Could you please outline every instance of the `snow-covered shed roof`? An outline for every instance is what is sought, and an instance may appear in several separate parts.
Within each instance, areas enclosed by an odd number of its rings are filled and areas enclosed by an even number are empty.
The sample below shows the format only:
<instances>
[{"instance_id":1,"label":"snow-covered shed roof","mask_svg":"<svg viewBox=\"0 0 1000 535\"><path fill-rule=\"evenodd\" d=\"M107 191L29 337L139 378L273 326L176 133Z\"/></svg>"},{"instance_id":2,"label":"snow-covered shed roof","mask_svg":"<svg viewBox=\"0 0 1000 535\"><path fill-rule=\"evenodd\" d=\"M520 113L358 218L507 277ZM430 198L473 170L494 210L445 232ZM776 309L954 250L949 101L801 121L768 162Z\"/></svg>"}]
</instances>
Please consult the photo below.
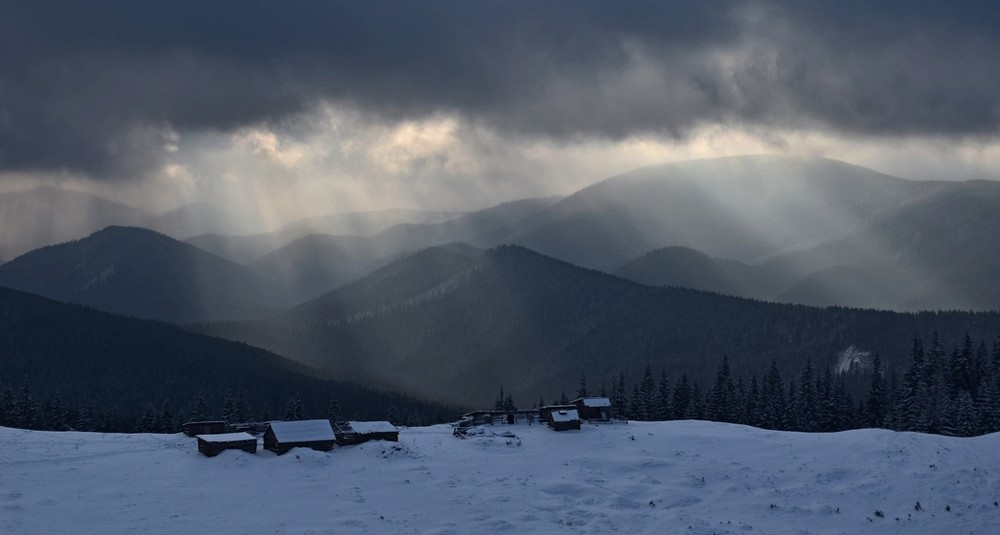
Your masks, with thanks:
<instances>
[{"instance_id":1,"label":"snow-covered shed roof","mask_svg":"<svg viewBox=\"0 0 1000 535\"><path fill-rule=\"evenodd\" d=\"M565 410L553 411L550 416L554 422L568 422L580 419L577 410L568 409L570 410Z\"/></svg>"},{"instance_id":2,"label":"snow-covered shed roof","mask_svg":"<svg viewBox=\"0 0 1000 535\"><path fill-rule=\"evenodd\" d=\"M584 398L579 398L573 401L575 405L578 402L582 402L583 406L588 407L598 408L603 407L611 407L611 402L609 398L605 397L588 397Z\"/></svg>"},{"instance_id":3,"label":"snow-covered shed roof","mask_svg":"<svg viewBox=\"0 0 1000 535\"><path fill-rule=\"evenodd\" d=\"M239 432L235 433L211 434L197 435L197 438L206 442L213 443L221 443L243 441L253 440L256 441L256 437L245 432Z\"/></svg>"},{"instance_id":4,"label":"snow-covered shed roof","mask_svg":"<svg viewBox=\"0 0 1000 535\"><path fill-rule=\"evenodd\" d=\"M329 420L323 419L318 419L314 420L284 421L270 422L270 428L274 433L277 441L286 443L293 442L330 441L335 440L335 435Z\"/></svg>"},{"instance_id":5,"label":"snow-covered shed roof","mask_svg":"<svg viewBox=\"0 0 1000 535\"><path fill-rule=\"evenodd\" d=\"M393 433L398 432L397 428L387 421L350 421L349 423L352 430L360 434L387 433Z\"/></svg>"}]
</instances>

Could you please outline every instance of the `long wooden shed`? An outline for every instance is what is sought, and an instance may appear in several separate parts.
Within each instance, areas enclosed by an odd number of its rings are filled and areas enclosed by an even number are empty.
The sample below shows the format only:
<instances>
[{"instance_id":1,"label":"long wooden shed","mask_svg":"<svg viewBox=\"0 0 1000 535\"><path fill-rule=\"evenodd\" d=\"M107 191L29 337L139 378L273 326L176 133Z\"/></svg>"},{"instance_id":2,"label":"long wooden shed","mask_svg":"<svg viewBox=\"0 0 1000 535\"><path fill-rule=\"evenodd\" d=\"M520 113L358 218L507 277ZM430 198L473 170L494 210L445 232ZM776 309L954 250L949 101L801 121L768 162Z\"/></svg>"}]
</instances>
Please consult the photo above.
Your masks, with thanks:
<instances>
[{"instance_id":1,"label":"long wooden shed","mask_svg":"<svg viewBox=\"0 0 1000 535\"><path fill-rule=\"evenodd\" d=\"M257 447L257 438L245 432L216 434L197 435L198 448L199 452L207 456L212 457L228 449L236 449L252 453L256 453Z\"/></svg>"},{"instance_id":2,"label":"long wooden shed","mask_svg":"<svg viewBox=\"0 0 1000 535\"><path fill-rule=\"evenodd\" d=\"M612 405L610 399L606 397L586 397L577 399L572 402L575 406L579 414L580 418L589 420L604 421L611 421L612 417Z\"/></svg>"},{"instance_id":3,"label":"long wooden shed","mask_svg":"<svg viewBox=\"0 0 1000 535\"><path fill-rule=\"evenodd\" d=\"M284 421L275 421L270 423L264 435L264 448L282 454L295 447L303 447L321 451L330 451L336 443L336 437L329 420L322 419L314 420Z\"/></svg>"},{"instance_id":4,"label":"long wooden shed","mask_svg":"<svg viewBox=\"0 0 1000 535\"><path fill-rule=\"evenodd\" d=\"M182 424L182 431L186 436L194 437L198 435L217 434L221 434L226 433L226 425L225 421L217 420L211 421L193 421Z\"/></svg>"}]
</instances>

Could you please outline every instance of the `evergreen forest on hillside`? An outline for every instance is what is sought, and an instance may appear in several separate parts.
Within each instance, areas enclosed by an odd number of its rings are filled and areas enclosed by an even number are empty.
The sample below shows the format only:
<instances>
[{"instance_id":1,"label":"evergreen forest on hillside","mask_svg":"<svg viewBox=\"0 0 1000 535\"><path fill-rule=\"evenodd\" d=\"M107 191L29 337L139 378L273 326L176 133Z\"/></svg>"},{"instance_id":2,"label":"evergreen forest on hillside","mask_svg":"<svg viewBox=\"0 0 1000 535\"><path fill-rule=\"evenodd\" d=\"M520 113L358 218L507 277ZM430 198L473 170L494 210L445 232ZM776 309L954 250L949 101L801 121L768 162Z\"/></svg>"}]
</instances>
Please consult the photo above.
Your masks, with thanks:
<instances>
[{"instance_id":1,"label":"evergreen forest on hillside","mask_svg":"<svg viewBox=\"0 0 1000 535\"><path fill-rule=\"evenodd\" d=\"M975 436L1000 431L1000 339L989 350L984 340L976 344L968 335L948 353L935 335L927 347L921 338L914 338L906 370L900 375L887 373L880 357L875 355L868 369L853 368L842 373L834 373L829 366L817 371L808 359L795 377L784 377L774 361L763 374L746 376L733 374L728 357L723 357L712 383L707 389L684 374L672 382L666 370L656 378L651 367L646 365L639 381L630 388L623 373L595 391L588 388L586 376L581 377L577 397L595 396L610 397L617 418L644 421L694 419L734 423L775 430L809 432L833 432L863 428L879 428L956 436ZM496 404L496 410L515 410L516 406L511 396L502 390ZM564 392L551 401L560 404L568 403L570 397ZM546 405L544 396L537 404Z\"/></svg>"}]
</instances>

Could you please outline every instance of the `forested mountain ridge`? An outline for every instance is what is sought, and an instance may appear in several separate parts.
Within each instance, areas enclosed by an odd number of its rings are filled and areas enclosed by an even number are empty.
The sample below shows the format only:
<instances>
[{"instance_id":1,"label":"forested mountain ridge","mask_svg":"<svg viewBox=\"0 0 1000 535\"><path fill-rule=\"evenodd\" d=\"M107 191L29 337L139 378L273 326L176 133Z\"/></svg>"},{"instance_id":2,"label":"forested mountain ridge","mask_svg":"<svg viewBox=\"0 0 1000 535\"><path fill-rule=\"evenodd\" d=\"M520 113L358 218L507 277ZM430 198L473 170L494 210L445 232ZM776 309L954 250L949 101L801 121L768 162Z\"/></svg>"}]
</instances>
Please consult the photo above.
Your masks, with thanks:
<instances>
[{"instance_id":1,"label":"forested mountain ridge","mask_svg":"<svg viewBox=\"0 0 1000 535\"><path fill-rule=\"evenodd\" d=\"M178 323L222 319L252 318L275 312L292 301L280 284L256 274L246 267L221 258L153 231L135 227L108 227L83 239L38 249L0 266L0 285L44 296L60 301L87 305L106 311Z\"/></svg>"},{"instance_id":2,"label":"forested mountain ridge","mask_svg":"<svg viewBox=\"0 0 1000 535\"><path fill-rule=\"evenodd\" d=\"M258 348L190 332L169 324L114 315L81 306L65 304L21 292L0 288L0 368L0 394L13 392L15 399L26 386L37 404L59 400L63 409L87 406L97 416L116 419L118 427L110 430L133 429L137 418L151 406L158 412L165 403L176 417L192 414L197 397L203 396L209 405L209 416L221 417L225 394L244 395L250 418L260 419L265 408L272 418L282 418L289 399L298 398L304 415L325 418L331 401L338 401L343 416L385 419L391 408L405 418L414 414L424 421L443 421L454 417L455 410L395 394L377 392L361 386L315 378L315 371ZM18 426L31 427L30 422L13 422Z\"/></svg>"},{"instance_id":3,"label":"forested mountain ridge","mask_svg":"<svg viewBox=\"0 0 1000 535\"><path fill-rule=\"evenodd\" d=\"M403 390L417 395L471 405L488 404L498 383L523 400L560 389L572 391L581 373L593 378L609 377L650 364L706 383L721 355L728 355L735 371L755 373L765 368L772 359L791 373L808 357L819 367L838 364L846 352L881 353L888 362L916 336L929 337L935 330L952 339L967 333L990 340L1000 332L1000 314L926 312L919 314L775 304L677 288L654 288L576 266L514 246L502 246L470 258L433 253L442 261L429 270L418 267L419 254L409 256L379 271L398 274L394 279L374 277L357 281L350 292L328 294L311 303L266 320L242 323L219 323L198 327L206 332L251 343L323 369L342 378ZM386 279L408 291L384 292Z\"/></svg>"},{"instance_id":4,"label":"forested mountain ridge","mask_svg":"<svg viewBox=\"0 0 1000 535\"><path fill-rule=\"evenodd\" d=\"M140 210L86 193L46 186L26 190L0 193L0 251L0 257L9 261L24 253L43 246L81 238L109 225L138 225L149 215Z\"/></svg>"}]
</instances>

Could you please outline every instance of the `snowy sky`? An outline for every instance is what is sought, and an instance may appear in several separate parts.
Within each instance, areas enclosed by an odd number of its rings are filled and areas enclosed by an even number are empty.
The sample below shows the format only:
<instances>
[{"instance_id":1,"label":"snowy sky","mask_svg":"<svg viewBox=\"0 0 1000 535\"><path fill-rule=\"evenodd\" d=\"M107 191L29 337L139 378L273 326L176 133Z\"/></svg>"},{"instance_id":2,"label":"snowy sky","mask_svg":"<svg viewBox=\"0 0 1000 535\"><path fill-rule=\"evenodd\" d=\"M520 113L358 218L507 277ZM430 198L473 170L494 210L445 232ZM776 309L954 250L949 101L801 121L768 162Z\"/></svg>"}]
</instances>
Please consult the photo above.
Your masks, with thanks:
<instances>
[{"instance_id":1,"label":"snowy sky","mask_svg":"<svg viewBox=\"0 0 1000 535\"><path fill-rule=\"evenodd\" d=\"M872 1L641 1L631 2L480 0L342 2L118 1L62 2L16 0L0 4L0 191L47 181L92 190L135 203L164 208L195 200L247 203L272 198L300 214L389 207L469 209L519 197L565 193L634 167L680 159L750 153L790 153L828 156L914 179L1000 178L1000 4L994 2Z\"/></svg>"}]
</instances>

